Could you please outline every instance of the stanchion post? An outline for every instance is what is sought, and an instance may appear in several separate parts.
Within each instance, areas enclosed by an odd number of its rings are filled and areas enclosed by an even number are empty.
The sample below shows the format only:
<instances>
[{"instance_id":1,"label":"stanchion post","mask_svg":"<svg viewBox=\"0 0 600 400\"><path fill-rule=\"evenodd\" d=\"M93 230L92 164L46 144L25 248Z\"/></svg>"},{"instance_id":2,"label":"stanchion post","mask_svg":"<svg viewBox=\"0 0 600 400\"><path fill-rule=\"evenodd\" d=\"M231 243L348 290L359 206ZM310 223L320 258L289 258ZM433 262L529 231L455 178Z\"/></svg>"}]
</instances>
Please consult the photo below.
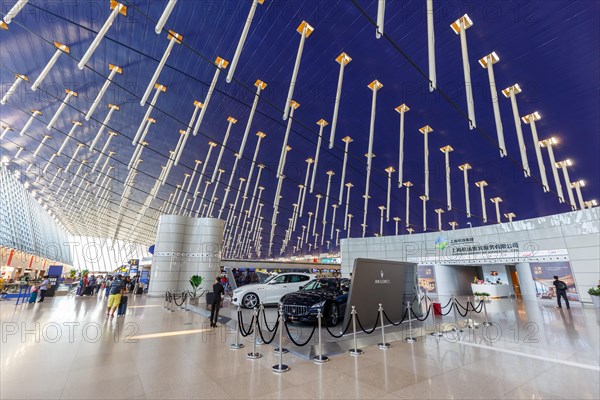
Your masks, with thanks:
<instances>
[{"instance_id":1,"label":"stanchion post","mask_svg":"<svg viewBox=\"0 0 600 400\"><path fill-rule=\"evenodd\" d=\"M278 318L280 326L280 337L279 346L273 350L275 354L280 354L280 358L281 358L281 354L285 354L288 353L288 349L280 347L282 346L282 345L283 323L284 323L283 318L283 306L281 305L280 304L278 314L279 312L279 316ZM275 371L278 372L286 372L284 371ZM263 313L264 312L264 308L262 308Z\"/></svg>"},{"instance_id":2,"label":"stanchion post","mask_svg":"<svg viewBox=\"0 0 600 400\"><path fill-rule=\"evenodd\" d=\"M365 352L361 349L358 349L357 343L356 328L356 316L357 312L356 311L355 306L352 306L351 311L352 322L353 328L353 338L354 348L350 349L349 353L354 356L362 355Z\"/></svg>"},{"instance_id":3,"label":"stanchion post","mask_svg":"<svg viewBox=\"0 0 600 400\"><path fill-rule=\"evenodd\" d=\"M491 326L492 324L489 320L487 311L485 299L480 301L483 301L483 308L484 312L485 320L483 323L484 326Z\"/></svg>"},{"instance_id":4,"label":"stanchion post","mask_svg":"<svg viewBox=\"0 0 600 400\"><path fill-rule=\"evenodd\" d=\"M283 328L284 330L283 323L284 325L283 316L283 306L280 306L279 309L279 345L278 350L279 360L278 364L273 366L272 370L277 373L282 373L286 372L290 370L289 366L283 364L283 358L282 360L283 354L288 350L283 349L282 345L283 339Z\"/></svg>"},{"instance_id":5,"label":"stanchion post","mask_svg":"<svg viewBox=\"0 0 600 400\"><path fill-rule=\"evenodd\" d=\"M408 335L405 339L405 341L409 343L413 343L416 342L416 338L409 336L412 335L412 311L410 302L407 302L407 312L409 319L408 318L409 326L409 331Z\"/></svg>"},{"instance_id":6,"label":"stanchion post","mask_svg":"<svg viewBox=\"0 0 600 400\"><path fill-rule=\"evenodd\" d=\"M434 305L433 307L433 302L431 302L431 319L432 317L434 331L430 333L430 335L438 338L443 336L443 332L441 330L441 326L436 323L435 310ZM440 327L439 331L438 327Z\"/></svg>"},{"instance_id":7,"label":"stanchion post","mask_svg":"<svg viewBox=\"0 0 600 400\"><path fill-rule=\"evenodd\" d=\"M239 339L239 335L241 328L241 321L240 317L241 313L241 309L239 305L238 304L237 311L237 315L236 332L236 336L235 343L230 344L230 348L235 350L240 349L244 347L244 344L240 343Z\"/></svg>"},{"instance_id":8,"label":"stanchion post","mask_svg":"<svg viewBox=\"0 0 600 400\"><path fill-rule=\"evenodd\" d=\"M171 299L170 311L173 312L175 311L175 297L174 293L171 293L170 299Z\"/></svg>"},{"instance_id":9,"label":"stanchion post","mask_svg":"<svg viewBox=\"0 0 600 400\"><path fill-rule=\"evenodd\" d=\"M378 344L379 348L382 349L387 349L391 347L391 344L386 342L385 337L384 318L383 311L384 311L381 303L380 302L378 310L381 323L381 328L382 342Z\"/></svg>"},{"instance_id":10,"label":"stanchion post","mask_svg":"<svg viewBox=\"0 0 600 400\"><path fill-rule=\"evenodd\" d=\"M452 299L454 306L454 307L455 327L452 330L459 333L463 332L462 328L461 330L460 328L458 318L458 303L455 297L452 297Z\"/></svg>"},{"instance_id":11,"label":"stanchion post","mask_svg":"<svg viewBox=\"0 0 600 400\"><path fill-rule=\"evenodd\" d=\"M253 311L254 319L254 332L253 347L252 351L253 352L247 353L247 358L250 359L257 359L263 356L262 355L261 353L257 352L256 347L257 343L258 325L258 309L255 307Z\"/></svg>"},{"instance_id":12,"label":"stanchion post","mask_svg":"<svg viewBox=\"0 0 600 400\"><path fill-rule=\"evenodd\" d=\"M186 293L185 308L185 311L189 311L189 302L190 292L188 291L184 292Z\"/></svg>"},{"instance_id":13,"label":"stanchion post","mask_svg":"<svg viewBox=\"0 0 600 400\"><path fill-rule=\"evenodd\" d=\"M474 307L471 311L470 307L471 301L470 302L470 297L467 297L467 317L468 325L467 325L469 329L479 329L478 325L479 324L475 322L472 317L472 311L474 311Z\"/></svg>"},{"instance_id":14,"label":"stanchion post","mask_svg":"<svg viewBox=\"0 0 600 400\"><path fill-rule=\"evenodd\" d=\"M258 322L258 320L262 313L264 316L264 304L260 302L258 310L258 314L256 318L257 324ZM257 345L261 345L264 344L261 337L260 338L260 334L257 338L255 335L255 342Z\"/></svg>"},{"instance_id":15,"label":"stanchion post","mask_svg":"<svg viewBox=\"0 0 600 400\"><path fill-rule=\"evenodd\" d=\"M317 318L318 326L317 325L318 333L318 355L314 357L313 356L313 361L317 363L324 363L330 360L327 356L323 356L322 345L322 314L320 309L319 309L317 314Z\"/></svg>"}]
</instances>

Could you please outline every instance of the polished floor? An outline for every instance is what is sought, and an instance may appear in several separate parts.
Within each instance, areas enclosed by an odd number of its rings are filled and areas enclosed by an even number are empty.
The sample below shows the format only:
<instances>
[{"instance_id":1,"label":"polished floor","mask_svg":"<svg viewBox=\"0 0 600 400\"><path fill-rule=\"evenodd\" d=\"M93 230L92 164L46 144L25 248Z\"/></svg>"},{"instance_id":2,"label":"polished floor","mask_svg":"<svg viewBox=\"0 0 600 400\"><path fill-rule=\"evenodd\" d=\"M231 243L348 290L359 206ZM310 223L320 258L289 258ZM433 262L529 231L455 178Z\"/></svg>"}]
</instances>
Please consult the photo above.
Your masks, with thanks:
<instances>
[{"instance_id":1,"label":"polished floor","mask_svg":"<svg viewBox=\"0 0 600 400\"><path fill-rule=\"evenodd\" d=\"M256 346L264 357L254 360L245 358L252 347L249 338L243 350L231 350L228 345L235 340L235 320L212 330L205 315L180 309L172 313L163 308L163 299L132 298L125 318L106 319L105 300L98 298L79 298L66 296L49 299L42 304L15 306L13 301L0 302L0 316L2 327L0 378L0 399L121 399L247 399L347 399L362 398L385 399L598 399L600 395L599 349L600 345L600 310L578 306L558 311L552 303L524 302L506 299L492 301L487 308L494 328L466 329L460 336L450 331L438 341L425 333L433 329L433 321L417 331L417 342L409 344L398 338L407 331L389 328L390 338L395 338L390 349L380 350L376 344L380 329L374 332L371 339L362 335L359 343L365 354L357 357L344 353L331 355L328 363L316 364L293 351L283 356L284 363L290 366L290 371L281 375L271 371L278 359L271 345ZM268 309L269 323L274 321L275 309ZM223 315L236 316L226 306ZM482 322L482 315L474 315L473 320ZM453 322L451 314L443 322Z\"/></svg>"}]
</instances>

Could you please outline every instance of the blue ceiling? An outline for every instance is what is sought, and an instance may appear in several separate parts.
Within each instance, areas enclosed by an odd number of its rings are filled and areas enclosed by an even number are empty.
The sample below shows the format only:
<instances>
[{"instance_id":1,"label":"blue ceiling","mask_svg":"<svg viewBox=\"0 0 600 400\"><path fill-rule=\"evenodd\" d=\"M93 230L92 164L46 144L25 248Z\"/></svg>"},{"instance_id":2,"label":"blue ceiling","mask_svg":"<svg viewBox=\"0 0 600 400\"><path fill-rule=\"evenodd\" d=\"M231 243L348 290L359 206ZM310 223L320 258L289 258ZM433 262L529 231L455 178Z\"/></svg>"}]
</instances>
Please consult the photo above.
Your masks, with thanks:
<instances>
[{"instance_id":1,"label":"blue ceiling","mask_svg":"<svg viewBox=\"0 0 600 400\"><path fill-rule=\"evenodd\" d=\"M430 125L430 200L427 206L428 230L437 230L436 208L445 208L444 157L439 148L450 144L453 210L443 213L444 229L449 229L448 222L483 224L478 189L473 182L486 179L488 223L496 222L491 197L501 196L501 213L513 212L521 219L570 211L568 203L558 203L546 149L542 149L552 192L543 193L537 167L532 166L532 179L523 176L510 101L499 92L500 109L509 157L499 158L487 72L476 61L494 50L501 59L494 67L498 90L518 83L524 91L516 97L521 117L537 110L543 118L537 123L540 140L554 135L559 141L555 148L557 161L571 158L570 180L585 179L584 199L599 198L600 62L598 57L600 2L574 1L434 2L437 74L439 92L429 93L427 79L427 35L425 1L387 0L384 38L375 38L376 0L302 1L267 0L259 5L232 83L225 83L226 71L222 72L198 135L189 138L180 165L173 168L136 232L122 231L121 237L151 244L155 213L198 160L205 160L209 140L222 143L229 115L236 118L221 167L226 170L217 197L221 200L249 115L257 79L266 82L237 175L247 177L258 130L266 134L257 161L266 165L261 181L264 190L262 257L267 255L272 207L277 184L276 171L287 122L281 119L300 37L295 28L305 19L316 29L306 40L294 96L300 106L295 112L291 133L273 254L277 256L306 167L305 158L314 156L318 133L317 120L331 121L340 64L334 60L343 51L353 58L345 70L335 146L331 151L327 146L331 124L325 128L314 194L307 194L307 210L314 210L317 192L325 195L328 169L335 172L330 196L337 199L344 151L342 137L352 136L346 180L353 183L350 211L354 216L352 236L360 236L372 95L367 85L377 78L384 87L378 92L367 235L379 232L379 206L386 203L387 168L398 165L399 116L394 107L407 103L404 180L412 180L411 223L417 231L422 231L422 206L418 197L424 190L422 125ZM107 76L109 63L123 67L90 121L83 124L64 154L72 154L78 141L89 145L106 115L108 102L120 105L106 129L118 132L111 145L115 170L108 223L115 224L127 166L133 152L132 139L147 109L138 103L168 43L166 32L157 35L153 28L168 1L122 1L129 9L126 17L119 15L83 71L76 66L110 12L108 1L54 2L32 0L0 35L0 76L3 95L14 81L14 72L31 77L0 111L2 123L16 128L2 139L2 153L9 161L20 145L25 147L20 159L9 162L24 166L32 162L44 164L61 144L73 120L82 120ZM214 59L219 56L231 62L252 0L179 0L165 27L183 35L183 45L176 45L158 81L168 89L161 95L151 116L158 121L150 130L123 224L130 227L167 159L191 117L194 100L203 101L215 70ZM459 38L449 25L466 12L475 24L466 32L478 130L468 130L463 71ZM72 89L80 95L67 107L35 161L31 158L66 89ZM71 55L62 54L38 92L30 87L54 52L53 40L70 46ZM473 217L466 218L462 173L456 166L467 162L472 165L470 196ZM405 219L405 189L392 185L391 215ZM66 215L60 201L64 194L50 190L43 192L61 219L77 219L77 215ZM43 112L24 137L18 135L32 108ZM51 179L43 178L35 184L35 167L20 177L38 191ZM530 164L536 160L529 125L522 124ZM77 158L95 161L98 153L82 150ZM296 238L307 218L305 214L291 237ZM384 226L384 234L394 234L393 220ZM343 226L343 207L338 210L336 224ZM48 171L53 171L69 157L60 157ZM15 3L2 1L3 15Z\"/></svg>"}]
</instances>

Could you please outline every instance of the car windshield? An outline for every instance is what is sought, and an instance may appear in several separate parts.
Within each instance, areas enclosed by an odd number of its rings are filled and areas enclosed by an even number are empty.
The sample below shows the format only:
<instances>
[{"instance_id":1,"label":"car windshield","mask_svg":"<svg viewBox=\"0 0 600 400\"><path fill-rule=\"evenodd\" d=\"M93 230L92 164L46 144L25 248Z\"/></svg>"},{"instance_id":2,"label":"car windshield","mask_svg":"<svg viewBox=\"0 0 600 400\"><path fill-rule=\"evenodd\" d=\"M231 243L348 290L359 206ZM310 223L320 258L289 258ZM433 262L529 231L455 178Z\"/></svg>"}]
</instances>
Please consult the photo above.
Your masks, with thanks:
<instances>
[{"instance_id":1,"label":"car windshield","mask_svg":"<svg viewBox=\"0 0 600 400\"><path fill-rule=\"evenodd\" d=\"M315 290L321 290L329 288L337 288L337 283L333 280L322 279L319 279L311 281L302 289L306 291Z\"/></svg>"}]
</instances>

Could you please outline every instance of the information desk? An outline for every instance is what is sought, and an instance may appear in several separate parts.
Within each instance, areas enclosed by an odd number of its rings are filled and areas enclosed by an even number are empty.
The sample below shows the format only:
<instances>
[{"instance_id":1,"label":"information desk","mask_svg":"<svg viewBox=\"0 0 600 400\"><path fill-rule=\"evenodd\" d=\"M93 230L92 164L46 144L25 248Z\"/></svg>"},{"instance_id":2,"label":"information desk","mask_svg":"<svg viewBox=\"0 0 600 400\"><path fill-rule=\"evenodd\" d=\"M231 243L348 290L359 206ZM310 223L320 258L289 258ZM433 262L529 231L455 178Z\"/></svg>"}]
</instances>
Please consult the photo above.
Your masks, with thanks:
<instances>
[{"instance_id":1,"label":"information desk","mask_svg":"<svg viewBox=\"0 0 600 400\"><path fill-rule=\"evenodd\" d=\"M471 284L472 289L473 293L478 292L482 292L489 293L490 297L510 297L510 286L506 284Z\"/></svg>"}]
</instances>

